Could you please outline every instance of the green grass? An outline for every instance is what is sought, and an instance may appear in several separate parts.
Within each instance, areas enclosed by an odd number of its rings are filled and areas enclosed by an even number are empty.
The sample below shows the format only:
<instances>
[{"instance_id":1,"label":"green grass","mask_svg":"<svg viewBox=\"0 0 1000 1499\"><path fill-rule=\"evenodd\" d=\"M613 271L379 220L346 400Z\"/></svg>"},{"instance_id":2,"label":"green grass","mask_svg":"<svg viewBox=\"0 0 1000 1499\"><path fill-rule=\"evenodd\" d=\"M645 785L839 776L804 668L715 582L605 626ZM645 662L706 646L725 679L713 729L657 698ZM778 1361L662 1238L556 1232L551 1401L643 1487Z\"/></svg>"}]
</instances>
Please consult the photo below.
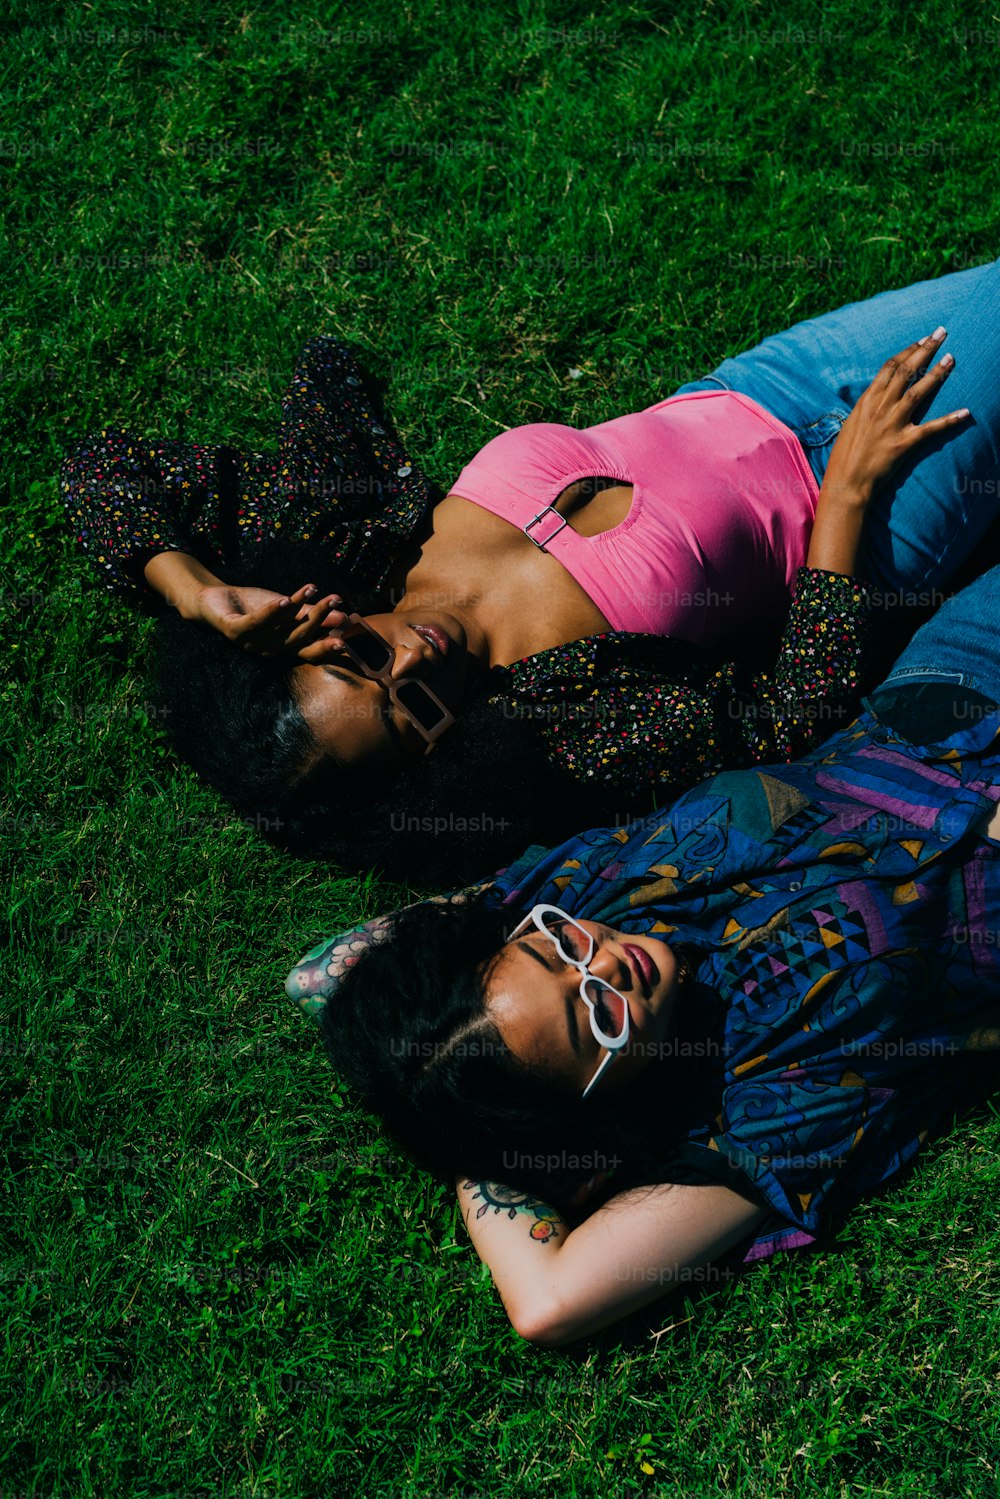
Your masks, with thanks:
<instances>
[{"instance_id":1,"label":"green grass","mask_svg":"<svg viewBox=\"0 0 1000 1499\"><path fill-rule=\"evenodd\" d=\"M0 551L4 781L0 828L11 878L2 1021L9 1161L2 1178L0 1493L13 1496L495 1496L510 1495L994 1496L998 1480L998 1116L987 1107L927 1151L906 1183L855 1213L836 1246L678 1294L581 1348L545 1353L518 1341L445 1193L402 1164L339 1094L312 1029L281 996L283 973L319 937L408 897L410 890L287 860L270 851L172 760L143 704L144 625L98 592L66 535L55 476L68 443L108 420L154 435L271 446L280 395L302 341L321 330L353 340L389 383L390 407L418 460L442 483L501 426L542 419L588 424L646 405L772 331L847 302L997 255L995 83L1000 27L954 0L914 8L857 0L791 16L771 1L685 9L613 0L601 8L371 2L366 11L274 6L13 3L0 28L3 300L0 429L5 446Z\"/></svg>"}]
</instances>

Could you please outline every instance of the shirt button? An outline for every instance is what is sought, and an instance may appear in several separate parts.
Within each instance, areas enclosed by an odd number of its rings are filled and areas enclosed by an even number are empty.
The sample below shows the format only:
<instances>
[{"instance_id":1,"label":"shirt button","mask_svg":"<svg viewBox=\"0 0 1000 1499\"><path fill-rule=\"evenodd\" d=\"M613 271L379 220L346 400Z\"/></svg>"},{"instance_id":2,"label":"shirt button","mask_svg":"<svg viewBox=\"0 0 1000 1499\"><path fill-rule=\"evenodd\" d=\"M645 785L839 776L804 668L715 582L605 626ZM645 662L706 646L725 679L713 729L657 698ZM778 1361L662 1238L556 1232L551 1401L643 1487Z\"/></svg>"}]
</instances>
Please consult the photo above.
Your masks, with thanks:
<instances>
[{"instance_id":1,"label":"shirt button","mask_svg":"<svg viewBox=\"0 0 1000 1499\"><path fill-rule=\"evenodd\" d=\"M789 889L791 891L799 891L802 887L801 882L797 881L790 882Z\"/></svg>"},{"instance_id":2,"label":"shirt button","mask_svg":"<svg viewBox=\"0 0 1000 1499\"><path fill-rule=\"evenodd\" d=\"M401 478L405 478L413 471L410 465L404 465L397 470L397 476Z\"/></svg>"}]
</instances>

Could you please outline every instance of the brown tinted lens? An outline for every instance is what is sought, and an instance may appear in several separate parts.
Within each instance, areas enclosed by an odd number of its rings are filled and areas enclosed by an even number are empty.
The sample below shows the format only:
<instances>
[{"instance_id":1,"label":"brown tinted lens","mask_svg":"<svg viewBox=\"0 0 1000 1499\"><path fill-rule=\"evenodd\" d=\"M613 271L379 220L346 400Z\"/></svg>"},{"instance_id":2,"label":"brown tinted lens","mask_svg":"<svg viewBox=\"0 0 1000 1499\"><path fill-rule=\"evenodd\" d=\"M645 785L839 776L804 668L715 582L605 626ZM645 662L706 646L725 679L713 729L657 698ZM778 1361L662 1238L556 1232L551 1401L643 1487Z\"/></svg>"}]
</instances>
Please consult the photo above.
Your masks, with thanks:
<instances>
[{"instance_id":1,"label":"brown tinted lens","mask_svg":"<svg viewBox=\"0 0 1000 1499\"><path fill-rule=\"evenodd\" d=\"M541 919L546 932L562 951L564 955L577 962L585 960L590 944L587 934L562 915L556 915L551 912L546 912Z\"/></svg>"},{"instance_id":2,"label":"brown tinted lens","mask_svg":"<svg viewBox=\"0 0 1000 1499\"><path fill-rule=\"evenodd\" d=\"M345 646L367 667L373 671L383 671L393 657L393 653L388 644L365 629L358 627L354 632L344 637Z\"/></svg>"},{"instance_id":3,"label":"brown tinted lens","mask_svg":"<svg viewBox=\"0 0 1000 1499\"><path fill-rule=\"evenodd\" d=\"M423 729L430 731L441 723L445 715L439 706L428 694L419 682L411 681L401 684L396 691L397 700Z\"/></svg>"},{"instance_id":4,"label":"brown tinted lens","mask_svg":"<svg viewBox=\"0 0 1000 1499\"><path fill-rule=\"evenodd\" d=\"M604 987L596 981L589 979L585 982L585 994L593 1001L595 1018L603 1034L610 1039L616 1039L623 1034L626 1022L627 1006L625 999L620 995Z\"/></svg>"}]
</instances>

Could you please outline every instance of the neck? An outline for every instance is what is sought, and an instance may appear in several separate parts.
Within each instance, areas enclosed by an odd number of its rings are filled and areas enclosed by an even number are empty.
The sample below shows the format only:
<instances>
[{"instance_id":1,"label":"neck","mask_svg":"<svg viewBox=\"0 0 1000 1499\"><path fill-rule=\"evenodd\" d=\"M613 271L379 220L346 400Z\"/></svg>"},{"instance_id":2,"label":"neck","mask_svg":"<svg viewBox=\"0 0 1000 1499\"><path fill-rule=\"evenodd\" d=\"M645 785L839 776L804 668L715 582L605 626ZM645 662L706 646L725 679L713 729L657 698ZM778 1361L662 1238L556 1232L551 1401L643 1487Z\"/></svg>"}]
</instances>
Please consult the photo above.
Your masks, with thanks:
<instances>
[{"instance_id":1,"label":"neck","mask_svg":"<svg viewBox=\"0 0 1000 1499\"><path fill-rule=\"evenodd\" d=\"M503 569L498 569L495 550L482 542L483 513L467 502L456 499L454 509L445 502L440 503L392 567L386 581L396 610L429 608L452 615L464 628L470 652L480 671L508 664L551 642L534 643L535 630L527 629L523 611L518 609Z\"/></svg>"},{"instance_id":2,"label":"neck","mask_svg":"<svg viewBox=\"0 0 1000 1499\"><path fill-rule=\"evenodd\" d=\"M455 581L423 576L417 577L411 573L401 597L395 595L394 612L418 612L425 610L446 613L458 621L464 631L471 665L477 673L518 658L510 653L505 624L511 613L505 599L491 596L487 599L475 579L464 577L457 588Z\"/></svg>"}]
</instances>

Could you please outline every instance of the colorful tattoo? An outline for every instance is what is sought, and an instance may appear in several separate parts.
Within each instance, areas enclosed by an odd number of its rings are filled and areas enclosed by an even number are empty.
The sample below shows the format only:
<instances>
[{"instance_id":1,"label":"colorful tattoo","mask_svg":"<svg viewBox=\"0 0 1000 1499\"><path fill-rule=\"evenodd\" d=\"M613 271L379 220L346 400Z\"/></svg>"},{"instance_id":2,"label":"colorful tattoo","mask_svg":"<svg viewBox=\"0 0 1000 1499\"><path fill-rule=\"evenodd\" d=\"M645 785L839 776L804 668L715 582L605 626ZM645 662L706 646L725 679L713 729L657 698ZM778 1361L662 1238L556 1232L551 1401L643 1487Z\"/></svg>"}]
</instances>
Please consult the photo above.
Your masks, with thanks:
<instances>
[{"instance_id":1,"label":"colorful tattoo","mask_svg":"<svg viewBox=\"0 0 1000 1499\"><path fill-rule=\"evenodd\" d=\"M318 1023L328 1001L334 997L346 972L356 964L363 953L388 935L391 925L387 918L380 917L351 932L323 941L306 956L289 975L285 991L300 1008Z\"/></svg>"},{"instance_id":2,"label":"colorful tattoo","mask_svg":"<svg viewBox=\"0 0 1000 1499\"><path fill-rule=\"evenodd\" d=\"M355 966L366 951L391 935L394 917L398 912L376 917L354 929L323 940L312 949L291 972L286 983L286 993L299 1008L318 1024L329 1001L334 998L346 973ZM473 896L492 886L493 879L445 895L435 896L402 909L409 910L424 904L464 904Z\"/></svg>"},{"instance_id":3,"label":"colorful tattoo","mask_svg":"<svg viewBox=\"0 0 1000 1499\"><path fill-rule=\"evenodd\" d=\"M505 1212L511 1221L520 1213L531 1216L535 1220L530 1230L530 1236L537 1241L546 1242L559 1236L557 1226L561 1220L558 1211L538 1199L520 1190L499 1183L466 1181L463 1188L473 1191L473 1200L482 1202L476 1213L477 1219L482 1218L491 1207L496 1213Z\"/></svg>"}]
</instances>

